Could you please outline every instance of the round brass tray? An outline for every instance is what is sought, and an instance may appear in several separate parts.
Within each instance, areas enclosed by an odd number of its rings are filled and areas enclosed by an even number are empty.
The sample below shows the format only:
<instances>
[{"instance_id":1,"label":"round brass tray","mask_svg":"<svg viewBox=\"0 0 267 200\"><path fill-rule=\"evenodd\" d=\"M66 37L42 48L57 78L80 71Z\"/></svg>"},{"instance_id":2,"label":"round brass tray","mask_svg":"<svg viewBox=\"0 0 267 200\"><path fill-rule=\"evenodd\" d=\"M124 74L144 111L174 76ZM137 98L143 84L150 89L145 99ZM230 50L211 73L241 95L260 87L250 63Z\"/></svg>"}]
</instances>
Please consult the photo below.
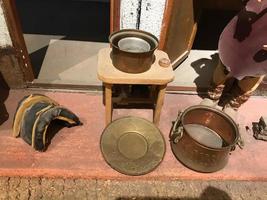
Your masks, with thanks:
<instances>
[{"instance_id":1,"label":"round brass tray","mask_svg":"<svg viewBox=\"0 0 267 200\"><path fill-rule=\"evenodd\" d=\"M142 175L150 172L158 166L162 160L164 156L166 147L164 139L159 129L152 123L144 119L136 117L124 117L114 121L107 126L102 135L100 143L103 156L107 163L114 169L121 173L128 175Z\"/></svg>"}]
</instances>

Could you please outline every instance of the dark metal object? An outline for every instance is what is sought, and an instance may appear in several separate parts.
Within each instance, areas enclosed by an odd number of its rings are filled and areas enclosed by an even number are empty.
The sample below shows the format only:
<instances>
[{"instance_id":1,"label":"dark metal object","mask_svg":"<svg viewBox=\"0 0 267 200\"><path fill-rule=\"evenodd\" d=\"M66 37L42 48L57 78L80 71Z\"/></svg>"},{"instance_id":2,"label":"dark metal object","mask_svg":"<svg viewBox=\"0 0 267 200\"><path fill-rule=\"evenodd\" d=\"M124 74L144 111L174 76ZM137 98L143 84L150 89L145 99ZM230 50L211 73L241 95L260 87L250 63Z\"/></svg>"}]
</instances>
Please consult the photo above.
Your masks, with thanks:
<instances>
[{"instance_id":1,"label":"dark metal object","mask_svg":"<svg viewBox=\"0 0 267 200\"><path fill-rule=\"evenodd\" d=\"M187 108L184 112L179 113L178 117L173 127L171 137L171 148L176 157L186 166L196 171L203 172L214 172L220 170L227 164L230 151L234 150L239 138L239 132L236 123L226 114L214 108L206 106L199 105Z\"/></svg>"},{"instance_id":2,"label":"dark metal object","mask_svg":"<svg viewBox=\"0 0 267 200\"><path fill-rule=\"evenodd\" d=\"M267 117L261 117L258 123L252 123L253 127L253 135L255 139L267 141Z\"/></svg>"},{"instance_id":3,"label":"dark metal object","mask_svg":"<svg viewBox=\"0 0 267 200\"><path fill-rule=\"evenodd\" d=\"M112 49L111 58L114 66L118 69L124 72L131 73L141 73L149 70L155 59L154 56L154 52L158 45L158 39L153 35L147 32L139 30L131 29L125 29L114 33L110 35L109 39ZM126 45L125 40L128 40L128 45ZM137 50L133 50L134 47ZM147 49L149 44L149 49Z\"/></svg>"},{"instance_id":4,"label":"dark metal object","mask_svg":"<svg viewBox=\"0 0 267 200\"><path fill-rule=\"evenodd\" d=\"M148 173L152 171L159 165L162 160L164 156L166 147L164 139L159 129L152 123L144 119L136 117L132 117L124 117L116 120L107 126L102 135L100 143L103 156L107 163L114 169L124 174L131 175L142 175Z\"/></svg>"}]
</instances>

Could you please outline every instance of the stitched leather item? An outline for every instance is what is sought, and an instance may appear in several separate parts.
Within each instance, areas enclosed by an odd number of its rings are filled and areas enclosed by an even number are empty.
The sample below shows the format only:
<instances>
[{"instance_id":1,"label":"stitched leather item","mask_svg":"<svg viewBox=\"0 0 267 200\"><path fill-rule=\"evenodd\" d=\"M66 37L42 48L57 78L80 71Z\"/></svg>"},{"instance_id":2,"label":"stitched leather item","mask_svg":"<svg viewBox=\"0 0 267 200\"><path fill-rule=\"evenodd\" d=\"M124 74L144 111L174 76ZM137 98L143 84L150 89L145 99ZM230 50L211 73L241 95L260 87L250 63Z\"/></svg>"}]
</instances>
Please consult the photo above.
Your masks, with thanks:
<instances>
[{"instance_id":1,"label":"stitched leather item","mask_svg":"<svg viewBox=\"0 0 267 200\"><path fill-rule=\"evenodd\" d=\"M53 100L46 96L37 94L33 94L23 98L19 103L17 109L14 119L13 124L13 136L17 137L20 135L24 141L30 145L36 150L40 151L44 151L47 147L47 130L51 122L56 119L64 121L67 127L70 127L78 125L82 125L78 117L72 112L63 106L59 106L59 104Z\"/></svg>"}]
</instances>

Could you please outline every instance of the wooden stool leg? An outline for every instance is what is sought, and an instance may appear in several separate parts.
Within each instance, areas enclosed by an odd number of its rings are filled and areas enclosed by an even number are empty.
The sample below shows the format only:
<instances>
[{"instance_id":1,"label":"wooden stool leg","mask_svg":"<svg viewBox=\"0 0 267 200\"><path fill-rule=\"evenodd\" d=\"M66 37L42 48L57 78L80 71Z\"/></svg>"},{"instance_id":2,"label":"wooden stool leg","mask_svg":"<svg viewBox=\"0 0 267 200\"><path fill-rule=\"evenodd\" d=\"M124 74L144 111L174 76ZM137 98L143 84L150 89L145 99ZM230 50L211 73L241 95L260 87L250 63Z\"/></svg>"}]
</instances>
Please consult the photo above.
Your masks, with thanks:
<instances>
[{"instance_id":1,"label":"wooden stool leg","mask_svg":"<svg viewBox=\"0 0 267 200\"><path fill-rule=\"evenodd\" d=\"M154 118L153 120L155 125L158 126L159 123L161 110L164 102L164 99L166 88L167 85L160 85L159 87L159 91L158 93L156 107L154 113Z\"/></svg>"},{"instance_id":2,"label":"wooden stool leg","mask_svg":"<svg viewBox=\"0 0 267 200\"><path fill-rule=\"evenodd\" d=\"M106 112L105 110L106 114L106 125L108 125L112 120L112 84L105 84L105 106Z\"/></svg>"}]
</instances>

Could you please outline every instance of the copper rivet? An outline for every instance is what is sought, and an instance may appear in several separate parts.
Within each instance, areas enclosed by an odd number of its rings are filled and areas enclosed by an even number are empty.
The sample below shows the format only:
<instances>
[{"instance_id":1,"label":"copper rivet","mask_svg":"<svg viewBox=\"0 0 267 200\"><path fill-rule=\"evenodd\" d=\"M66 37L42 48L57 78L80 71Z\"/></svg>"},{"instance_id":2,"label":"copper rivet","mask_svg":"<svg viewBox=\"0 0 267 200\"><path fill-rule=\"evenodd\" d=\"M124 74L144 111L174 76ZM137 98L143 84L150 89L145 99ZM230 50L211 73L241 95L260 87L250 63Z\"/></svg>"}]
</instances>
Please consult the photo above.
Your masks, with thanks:
<instances>
[{"instance_id":1,"label":"copper rivet","mask_svg":"<svg viewBox=\"0 0 267 200\"><path fill-rule=\"evenodd\" d=\"M169 59L165 58L161 58L159 61L159 65L162 67L169 67L171 63Z\"/></svg>"}]
</instances>

